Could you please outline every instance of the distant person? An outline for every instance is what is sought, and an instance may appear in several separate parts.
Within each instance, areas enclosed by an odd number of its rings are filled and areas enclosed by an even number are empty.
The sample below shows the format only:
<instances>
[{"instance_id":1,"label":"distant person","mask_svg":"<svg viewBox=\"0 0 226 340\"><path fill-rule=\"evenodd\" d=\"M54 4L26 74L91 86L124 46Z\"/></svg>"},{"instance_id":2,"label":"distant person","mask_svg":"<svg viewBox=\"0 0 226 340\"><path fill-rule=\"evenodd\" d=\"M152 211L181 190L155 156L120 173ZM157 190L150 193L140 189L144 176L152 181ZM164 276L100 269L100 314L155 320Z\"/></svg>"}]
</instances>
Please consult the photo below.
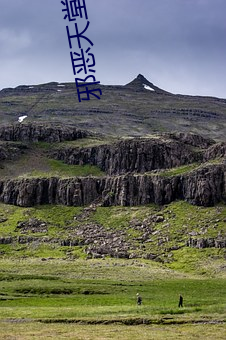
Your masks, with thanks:
<instances>
[{"instance_id":1,"label":"distant person","mask_svg":"<svg viewBox=\"0 0 226 340\"><path fill-rule=\"evenodd\" d=\"M137 305L141 305L142 303L142 298L138 292L137 294Z\"/></svg>"},{"instance_id":2,"label":"distant person","mask_svg":"<svg viewBox=\"0 0 226 340\"><path fill-rule=\"evenodd\" d=\"M180 307L178 308L183 307L183 298L181 294L179 296L179 302L178 307Z\"/></svg>"}]
</instances>

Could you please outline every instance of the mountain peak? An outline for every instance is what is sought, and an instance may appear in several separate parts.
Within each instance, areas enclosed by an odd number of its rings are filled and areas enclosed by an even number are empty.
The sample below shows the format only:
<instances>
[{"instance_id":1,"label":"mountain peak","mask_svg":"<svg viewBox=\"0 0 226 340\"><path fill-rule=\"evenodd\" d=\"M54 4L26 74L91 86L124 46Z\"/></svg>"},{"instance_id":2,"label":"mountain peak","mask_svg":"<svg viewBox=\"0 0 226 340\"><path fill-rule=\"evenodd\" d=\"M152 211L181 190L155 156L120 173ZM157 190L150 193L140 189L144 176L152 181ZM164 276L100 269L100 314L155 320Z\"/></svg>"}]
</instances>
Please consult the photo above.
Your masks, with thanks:
<instances>
[{"instance_id":1,"label":"mountain peak","mask_svg":"<svg viewBox=\"0 0 226 340\"><path fill-rule=\"evenodd\" d=\"M154 93L154 92L160 94L170 94L170 93L158 87L146 79L142 74L138 74L138 76L133 80L129 83L125 85L125 87L133 89L136 91L144 91L148 90Z\"/></svg>"},{"instance_id":2,"label":"mountain peak","mask_svg":"<svg viewBox=\"0 0 226 340\"><path fill-rule=\"evenodd\" d=\"M140 80L147 80L142 74L138 74L138 76L136 78Z\"/></svg>"}]
</instances>

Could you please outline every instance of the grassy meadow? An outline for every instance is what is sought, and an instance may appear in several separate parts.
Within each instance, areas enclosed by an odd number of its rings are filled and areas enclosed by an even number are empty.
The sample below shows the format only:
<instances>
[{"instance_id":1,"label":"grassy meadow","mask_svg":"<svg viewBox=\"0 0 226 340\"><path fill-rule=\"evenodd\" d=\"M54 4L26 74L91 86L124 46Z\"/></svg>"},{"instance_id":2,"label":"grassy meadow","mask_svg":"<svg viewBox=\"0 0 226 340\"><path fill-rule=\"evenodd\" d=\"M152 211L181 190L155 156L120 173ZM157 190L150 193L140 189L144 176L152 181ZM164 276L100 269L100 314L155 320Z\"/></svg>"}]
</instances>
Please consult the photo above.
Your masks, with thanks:
<instances>
[{"instance_id":1,"label":"grassy meadow","mask_svg":"<svg viewBox=\"0 0 226 340\"><path fill-rule=\"evenodd\" d=\"M62 339L85 340L130 340L134 339L151 340L158 340L167 339L171 340L180 339L184 339L188 340L192 339L225 340L225 329L223 325L214 325L216 324L204 325L196 324L163 326L149 325L136 326L116 325L93 325L69 324L53 324L49 325L38 323L26 322L26 329L23 323L19 324L10 324L0 322L2 337L0 334L0 339L7 339L28 340L32 339L36 340L43 339Z\"/></svg>"},{"instance_id":2,"label":"grassy meadow","mask_svg":"<svg viewBox=\"0 0 226 340\"><path fill-rule=\"evenodd\" d=\"M95 259L89 260L78 259L73 261L63 259L25 258L1 258L0 263L1 270L0 281L0 318L1 332L0 339L28 339L49 338L62 339L66 337L74 339L165 339L166 333L169 338L179 338L191 339L196 336L202 339L224 339L226 315L226 292L225 288L226 280L222 278L211 278L174 271L154 262L145 260ZM178 294L184 295L184 308L178 308ZM143 301L142 306L136 306L136 292L141 294Z\"/></svg>"},{"instance_id":3,"label":"grassy meadow","mask_svg":"<svg viewBox=\"0 0 226 340\"><path fill-rule=\"evenodd\" d=\"M0 238L12 237L14 241L8 244L0 244L0 322L1 330L0 339L90 339L194 339L224 339L226 330L226 298L225 253L224 249L211 248L199 249L185 246L190 231L197 233L196 237L214 237L225 232L226 207L222 204L209 208L195 207L179 200L163 207L153 205L138 207L98 207L84 216L85 208L48 205L26 208L0 204ZM88 259L84 250L86 246L64 246L50 240L74 238L73 230L79 229L81 224L99 224L108 230L126 230L127 240L137 246L137 253L141 258L125 259L110 258ZM161 261L153 261L142 258L140 245L137 241L140 231L132 228L131 221L139 222L155 214L164 216L165 221L154 224L152 242L142 249L143 253L151 251L159 256ZM37 219L46 224L46 228L37 230L17 228L18 222ZM19 237L33 237L33 243L19 243L15 240ZM141 294L143 301L142 306L136 306L136 292ZM184 296L184 308L178 308L179 293ZM169 238L167 243L159 244L159 237L164 239ZM51 242L44 242L47 237ZM172 248L179 244L179 249Z\"/></svg>"}]
</instances>

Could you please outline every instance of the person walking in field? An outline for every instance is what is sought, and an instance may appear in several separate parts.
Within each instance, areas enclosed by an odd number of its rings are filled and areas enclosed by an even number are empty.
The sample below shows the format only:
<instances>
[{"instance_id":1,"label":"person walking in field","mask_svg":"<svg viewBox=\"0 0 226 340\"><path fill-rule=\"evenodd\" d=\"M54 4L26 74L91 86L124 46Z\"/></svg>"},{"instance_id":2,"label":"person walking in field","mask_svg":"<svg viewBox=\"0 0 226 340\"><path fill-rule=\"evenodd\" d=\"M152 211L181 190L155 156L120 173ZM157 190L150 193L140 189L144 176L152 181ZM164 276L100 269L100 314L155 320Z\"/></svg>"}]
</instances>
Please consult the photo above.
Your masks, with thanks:
<instances>
[{"instance_id":1,"label":"person walking in field","mask_svg":"<svg viewBox=\"0 0 226 340\"><path fill-rule=\"evenodd\" d=\"M139 307L142 303L142 298L138 292L137 294L137 304Z\"/></svg>"},{"instance_id":2,"label":"person walking in field","mask_svg":"<svg viewBox=\"0 0 226 340\"><path fill-rule=\"evenodd\" d=\"M178 307L180 307L178 308L183 307L183 298L181 294L179 296L179 302Z\"/></svg>"}]
</instances>

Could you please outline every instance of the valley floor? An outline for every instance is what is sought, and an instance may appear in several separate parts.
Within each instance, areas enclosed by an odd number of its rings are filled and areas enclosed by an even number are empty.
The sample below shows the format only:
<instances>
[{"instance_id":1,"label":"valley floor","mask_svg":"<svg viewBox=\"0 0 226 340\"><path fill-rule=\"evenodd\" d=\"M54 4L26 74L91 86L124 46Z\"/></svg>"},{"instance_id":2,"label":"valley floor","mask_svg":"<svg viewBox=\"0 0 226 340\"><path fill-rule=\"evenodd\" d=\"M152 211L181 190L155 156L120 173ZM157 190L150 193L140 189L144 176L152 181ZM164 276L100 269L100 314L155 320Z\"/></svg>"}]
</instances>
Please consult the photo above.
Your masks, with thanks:
<instances>
[{"instance_id":1,"label":"valley floor","mask_svg":"<svg viewBox=\"0 0 226 340\"><path fill-rule=\"evenodd\" d=\"M130 340L134 339L141 340L172 340L184 339L188 340L192 339L225 340L226 328L224 324L196 324L165 326L148 325L136 326L106 325L96 325L58 324L44 325L40 323L35 323L31 322L27 323L16 323L0 322L1 332L0 339L32 340L47 339L62 339L85 340Z\"/></svg>"},{"instance_id":2,"label":"valley floor","mask_svg":"<svg viewBox=\"0 0 226 340\"><path fill-rule=\"evenodd\" d=\"M226 334L226 293L225 288L226 282L224 278L211 278L207 276L180 272L169 269L163 265L152 261L142 260L104 259L78 260L27 258L1 258L0 263L1 272L0 277L0 322L1 330L0 339L84 339L101 340L116 339L191 339L195 338L204 339L224 339ZM136 292L141 294L143 301L142 306L136 306ZM184 298L184 308L178 308L178 297L181 293Z\"/></svg>"}]
</instances>

